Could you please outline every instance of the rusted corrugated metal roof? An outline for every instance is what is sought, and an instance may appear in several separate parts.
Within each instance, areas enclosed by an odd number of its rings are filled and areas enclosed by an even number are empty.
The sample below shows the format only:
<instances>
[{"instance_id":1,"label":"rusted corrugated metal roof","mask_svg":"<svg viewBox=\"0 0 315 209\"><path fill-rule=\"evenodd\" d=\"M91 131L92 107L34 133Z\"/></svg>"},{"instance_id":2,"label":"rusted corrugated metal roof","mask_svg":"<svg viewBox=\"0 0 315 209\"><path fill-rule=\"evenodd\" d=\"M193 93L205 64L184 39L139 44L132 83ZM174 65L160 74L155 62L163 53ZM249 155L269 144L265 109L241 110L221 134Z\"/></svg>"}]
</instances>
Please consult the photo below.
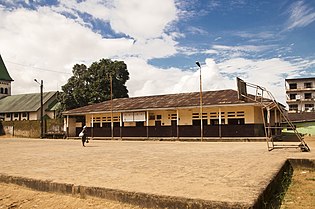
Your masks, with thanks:
<instances>
[{"instance_id":1,"label":"rusted corrugated metal roof","mask_svg":"<svg viewBox=\"0 0 315 209\"><path fill-rule=\"evenodd\" d=\"M185 107L195 107L199 106L200 102L200 97L199 92L194 92L190 93L185 93L164 95L150 96L137 97L129 98L121 98L113 99L113 111L131 111L151 109L165 109ZM206 106L214 105L231 104L239 104L250 103L238 99L238 95L237 91L233 90L220 90L218 91L207 91L203 92L203 105ZM78 108L63 112L64 115L75 115L91 113L98 113L111 111L111 100L96 104L94 104Z\"/></svg>"},{"instance_id":2,"label":"rusted corrugated metal roof","mask_svg":"<svg viewBox=\"0 0 315 209\"><path fill-rule=\"evenodd\" d=\"M31 94L24 94L8 96L2 99L0 99L0 113L4 113L23 112L31 112L38 111L40 108L40 93L35 93ZM44 104L54 96L58 93L55 91L53 92L44 92L43 95L43 102Z\"/></svg>"}]
</instances>

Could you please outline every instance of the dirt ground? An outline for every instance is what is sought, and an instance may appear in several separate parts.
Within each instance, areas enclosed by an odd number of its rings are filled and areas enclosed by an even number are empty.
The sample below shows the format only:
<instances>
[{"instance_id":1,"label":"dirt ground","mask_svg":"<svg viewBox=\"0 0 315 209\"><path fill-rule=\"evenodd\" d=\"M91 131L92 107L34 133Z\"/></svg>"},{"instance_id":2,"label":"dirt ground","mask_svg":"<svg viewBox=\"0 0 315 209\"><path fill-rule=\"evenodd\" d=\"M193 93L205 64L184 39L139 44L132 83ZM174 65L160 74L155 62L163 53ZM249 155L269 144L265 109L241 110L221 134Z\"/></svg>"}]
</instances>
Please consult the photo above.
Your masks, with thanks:
<instances>
[{"instance_id":1,"label":"dirt ground","mask_svg":"<svg viewBox=\"0 0 315 209\"><path fill-rule=\"evenodd\" d=\"M296 169L298 170L294 170L292 181L286 193L282 204L281 209L311 209L315 207L315 170Z\"/></svg>"},{"instance_id":2,"label":"dirt ground","mask_svg":"<svg viewBox=\"0 0 315 209\"><path fill-rule=\"evenodd\" d=\"M11 184L0 183L0 209L13 209L17 208L22 209L32 209L36 208L41 209L60 209L64 208L69 209L139 209L143 207L141 207L130 205L108 200L98 198L88 197L84 199L74 196L52 193L34 191L27 188Z\"/></svg>"}]
</instances>

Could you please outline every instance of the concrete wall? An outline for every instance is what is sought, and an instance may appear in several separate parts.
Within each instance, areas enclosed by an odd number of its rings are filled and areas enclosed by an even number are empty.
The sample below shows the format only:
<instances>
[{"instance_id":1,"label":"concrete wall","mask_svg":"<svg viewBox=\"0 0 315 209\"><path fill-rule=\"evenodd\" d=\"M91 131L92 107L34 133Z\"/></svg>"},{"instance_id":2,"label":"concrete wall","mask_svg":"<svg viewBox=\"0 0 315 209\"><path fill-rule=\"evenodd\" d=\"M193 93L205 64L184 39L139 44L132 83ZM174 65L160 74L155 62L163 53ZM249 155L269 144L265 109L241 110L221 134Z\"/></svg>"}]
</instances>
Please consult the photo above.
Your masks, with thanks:
<instances>
[{"instance_id":1,"label":"concrete wall","mask_svg":"<svg viewBox=\"0 0 315 209\"><path fill-rule=\"evenodd\" d=\"M40 121L34 120L25 120L23 121L2 121L2 123L4 134L19 137L35 138L39 138L41 129L40 126ZM60 119L49 119L44 121L44 131L45 133L50 132L58 132L63 131L63 121Z\"/></svg>"}]
</instances>

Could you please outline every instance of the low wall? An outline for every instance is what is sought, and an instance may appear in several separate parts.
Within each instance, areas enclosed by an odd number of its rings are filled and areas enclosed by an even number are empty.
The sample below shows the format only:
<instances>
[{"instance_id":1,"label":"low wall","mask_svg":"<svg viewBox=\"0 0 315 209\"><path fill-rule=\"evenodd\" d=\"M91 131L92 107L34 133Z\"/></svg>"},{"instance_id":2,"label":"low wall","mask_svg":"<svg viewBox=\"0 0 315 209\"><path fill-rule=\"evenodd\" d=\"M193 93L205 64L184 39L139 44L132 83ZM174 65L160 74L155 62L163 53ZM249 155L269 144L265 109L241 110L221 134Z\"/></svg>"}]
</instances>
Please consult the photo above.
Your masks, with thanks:
<instances>
[{"instance_id":1,"label":"low wall","mask_svg":"<svg viewBox=\"0 0 315 209\"><path fill-rule=\"evenodd\" d=\"M25 120L21 121L2 121L2 128L0 127L0 134L2 130L3 134L17 137L34 138L39 138L41 133L40 121L36 120ZM61 133L63 129L63 120L61 119L47 119L45 120L44 121L44 133Z\"/></svg>"},{"instance_id":2,"label":"low wall","mask_svg":"<svg viewBox=\"0 0 315 209\"><path fill-rule=\"evenodd\" d=\"M25 120L23 121L3 121L3 128L5 132L6 135L10 135L18 137L38 138L40 137L40 121L32 120Z\"/></svg>"}]
</instances>

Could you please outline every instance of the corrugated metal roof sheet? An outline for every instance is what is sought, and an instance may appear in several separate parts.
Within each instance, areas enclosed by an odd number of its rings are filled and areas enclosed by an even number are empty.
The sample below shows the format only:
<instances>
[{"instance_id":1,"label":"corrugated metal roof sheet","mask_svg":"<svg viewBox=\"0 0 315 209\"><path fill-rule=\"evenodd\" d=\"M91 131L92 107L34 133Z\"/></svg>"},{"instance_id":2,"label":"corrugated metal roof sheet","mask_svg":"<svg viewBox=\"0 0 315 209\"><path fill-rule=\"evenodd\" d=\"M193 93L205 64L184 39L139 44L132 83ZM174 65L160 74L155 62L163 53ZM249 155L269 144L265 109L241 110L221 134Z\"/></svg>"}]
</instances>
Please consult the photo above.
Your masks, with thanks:
<instances>
[{"instance_id":1,"label":"corrugated metal roof sheet","mask_svg":"<svg viewBox=\"0 0 315 209\"><path fill-rule=\"evenodd\" d=\"M185 93L164 95L152 96L148 96L128 98L121 98L113 99L113 111L126 111L150 109L156 109L160 108L165 109L171 108L190 107L195 107L200 105L200 99L199 92L194 92L190 93ZM253 103L251 102L246 102L238 99L238 95L237 91L233 90L220 90L218 91L207 91L203 92L203 105L206 106L213 105L232 104L236 104ZM94 104L78 108L63 112L64 115L81 114L103 112L111 111L111 100L96 104Z\"/></svg>"},{"instance_id":2,"label":"corrugated metal roof sheet","mask_svg":"<svg viewBox=\"0 0 315 209\"><path fill-rule=\"evenodd\" d=\"M8 96L2 99L0 99L0 113L24 112L29 112L38 111L40 108L40 93L34 93L32 94L24 94ZM44 104L55 95L58 93L55 91L53 92L44 92L43 95L43 102Z\"/></svg>"}]
</instances>

